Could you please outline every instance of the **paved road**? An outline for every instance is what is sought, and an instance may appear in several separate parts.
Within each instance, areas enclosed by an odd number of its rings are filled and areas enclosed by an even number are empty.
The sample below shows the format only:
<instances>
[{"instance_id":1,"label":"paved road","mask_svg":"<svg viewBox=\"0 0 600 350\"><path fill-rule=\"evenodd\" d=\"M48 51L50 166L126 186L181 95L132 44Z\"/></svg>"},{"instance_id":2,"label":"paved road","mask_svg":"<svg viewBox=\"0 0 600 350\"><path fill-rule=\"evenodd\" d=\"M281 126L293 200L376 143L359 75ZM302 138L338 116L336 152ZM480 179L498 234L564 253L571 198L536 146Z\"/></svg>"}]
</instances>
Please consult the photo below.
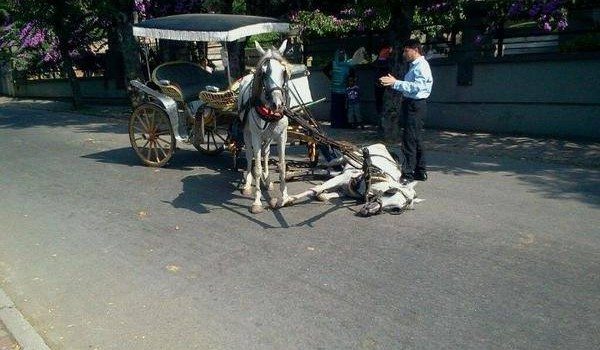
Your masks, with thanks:
<instances>
[{"instance_id":1,"label":"paved road","mask_svg":"<svg viewBox=\"0 0 600 350\"><path fill-rule=\"evenodd\" d=\"M2 107L0 117L0 285L52 349L457 349L591 349L600 347L600 171L566 166L452 153L431 153L431 180L418 186L420 197L427 199L414 210L398 216L384 215L364 220L353 215L358 207L348 200L331 204L309 203L253 216L246 210L251 201L234 190L240 176L227 170L228 157L207 158L192 150L179 150L168 168L154 169L141 166L129 146L124 120ZM306 188L307 182L292 182L290 193Z\"/></svg>"}]
</instances>

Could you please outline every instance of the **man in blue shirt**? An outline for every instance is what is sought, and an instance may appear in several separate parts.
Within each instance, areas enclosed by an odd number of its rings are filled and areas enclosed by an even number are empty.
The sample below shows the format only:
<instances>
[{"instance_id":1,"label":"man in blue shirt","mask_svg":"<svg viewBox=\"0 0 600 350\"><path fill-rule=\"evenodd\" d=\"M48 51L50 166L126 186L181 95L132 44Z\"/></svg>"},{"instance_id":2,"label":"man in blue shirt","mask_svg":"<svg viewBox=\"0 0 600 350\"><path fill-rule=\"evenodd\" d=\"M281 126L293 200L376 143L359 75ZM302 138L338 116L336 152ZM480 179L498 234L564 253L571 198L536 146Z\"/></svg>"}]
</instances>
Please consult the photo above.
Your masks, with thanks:
<instances>
[{"instance_id":1,"label":"man in blue shirt","mask_svg":"<svg viewBox=\"0 0 600 350\"><path fill-rule=\"evenodd\" d=\"M422 134L423 120L426 115L426 100L432 91L433 79L430 67L422 53L422 46L418 40L410 39L405 42L403 50L403 57L409 64L409 68L402 81L389 74L379 79L383 86L388 86L403 94L402 105L403 143L403 152L405 160L403 166L403 180L410 181L416 180L425 181L427 177L425 158L422 143Z\"/></svg>"}]
</instances>

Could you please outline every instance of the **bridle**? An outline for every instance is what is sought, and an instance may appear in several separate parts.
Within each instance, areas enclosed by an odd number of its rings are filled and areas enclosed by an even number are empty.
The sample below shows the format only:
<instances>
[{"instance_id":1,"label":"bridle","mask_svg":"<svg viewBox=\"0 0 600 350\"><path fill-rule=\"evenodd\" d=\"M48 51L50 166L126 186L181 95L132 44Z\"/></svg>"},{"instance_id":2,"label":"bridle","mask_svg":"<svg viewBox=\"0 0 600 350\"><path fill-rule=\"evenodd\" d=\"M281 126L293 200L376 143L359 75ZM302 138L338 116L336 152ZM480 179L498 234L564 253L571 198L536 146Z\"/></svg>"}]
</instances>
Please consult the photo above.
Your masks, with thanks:
<instances>
[{"instance_id":1,"label":"bridle","mask_svg":"<svg viewBox=\"0 0 600 350\"><path fill-rule=\"evenodd\" d=\"M284 107L288 105L289 100L288 83L290 74L289 73L289 65L286 60L278 55L270 53L270 55L266 55L261 58L257 64L254 75L252 86L252 93L251 100L254 107L261 106L263 101L262 102L261 95L266 99L271 98L273 92L280 91L282 95ZM275 61L282 65L284 69L284 80L281 86L276 83L271 76L272 70L271 65L271 61ZM266 64L266 71L263 72L263 68Z\"/></svg>"}]
</instances>

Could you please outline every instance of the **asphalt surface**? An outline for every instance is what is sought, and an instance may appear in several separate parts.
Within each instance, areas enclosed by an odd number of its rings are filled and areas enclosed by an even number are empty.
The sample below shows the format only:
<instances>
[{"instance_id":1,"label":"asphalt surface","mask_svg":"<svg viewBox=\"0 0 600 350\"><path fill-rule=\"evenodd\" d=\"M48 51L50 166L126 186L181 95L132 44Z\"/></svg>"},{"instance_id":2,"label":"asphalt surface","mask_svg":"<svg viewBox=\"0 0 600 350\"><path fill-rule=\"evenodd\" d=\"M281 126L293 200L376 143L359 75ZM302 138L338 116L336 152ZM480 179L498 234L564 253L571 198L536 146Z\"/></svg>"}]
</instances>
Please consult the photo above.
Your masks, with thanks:
<instances>
[{"instance_id":1,"label":"asphalt surface","mask_svg":"<svg viewBox=\"0 0 600 350\"><path fill-rule=\"evenodd\" d=\"M228 170L229 156L207 157L187 148L178 151L167 168L154 169L142 166L129 146L126 121L67 113L1 107L0 118L0 286L52 349L534 349L591 349L600 347L600 173L599 169L470 154L459 150L429 153L430 180L417 186L419 197L427 200L400 216L382 215L366 219L354 216L359 207L349 199L327 204L310 202L254 216L247 211L251 201L236 190L241 175ZM309 182L291 182L290 194L306 189Z\"/></svg>"}]
</instances>

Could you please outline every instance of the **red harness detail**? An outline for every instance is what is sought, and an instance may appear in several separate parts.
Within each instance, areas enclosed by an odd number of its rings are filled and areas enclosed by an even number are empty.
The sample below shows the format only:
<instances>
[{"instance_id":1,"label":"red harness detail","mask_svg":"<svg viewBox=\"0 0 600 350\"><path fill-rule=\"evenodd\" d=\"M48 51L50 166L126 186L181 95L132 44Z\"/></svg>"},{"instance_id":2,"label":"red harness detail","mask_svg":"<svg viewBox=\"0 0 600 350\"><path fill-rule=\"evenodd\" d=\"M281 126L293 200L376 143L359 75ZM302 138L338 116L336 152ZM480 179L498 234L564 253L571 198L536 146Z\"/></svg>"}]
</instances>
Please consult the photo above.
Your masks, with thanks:
<instances>
[{"instance_id":1,"label":"red harness detail","mask_svg":"<svg viewBox=\"0 0 600 350\"><path fill-rule=\"evenodd\" d=\"M276 122L280 120L283 116L283 113L277 113L270 109L265 106L256 106L255 109L258 114L261 118L262 119L267 122Z\"/></svg>"}]
</instances>

